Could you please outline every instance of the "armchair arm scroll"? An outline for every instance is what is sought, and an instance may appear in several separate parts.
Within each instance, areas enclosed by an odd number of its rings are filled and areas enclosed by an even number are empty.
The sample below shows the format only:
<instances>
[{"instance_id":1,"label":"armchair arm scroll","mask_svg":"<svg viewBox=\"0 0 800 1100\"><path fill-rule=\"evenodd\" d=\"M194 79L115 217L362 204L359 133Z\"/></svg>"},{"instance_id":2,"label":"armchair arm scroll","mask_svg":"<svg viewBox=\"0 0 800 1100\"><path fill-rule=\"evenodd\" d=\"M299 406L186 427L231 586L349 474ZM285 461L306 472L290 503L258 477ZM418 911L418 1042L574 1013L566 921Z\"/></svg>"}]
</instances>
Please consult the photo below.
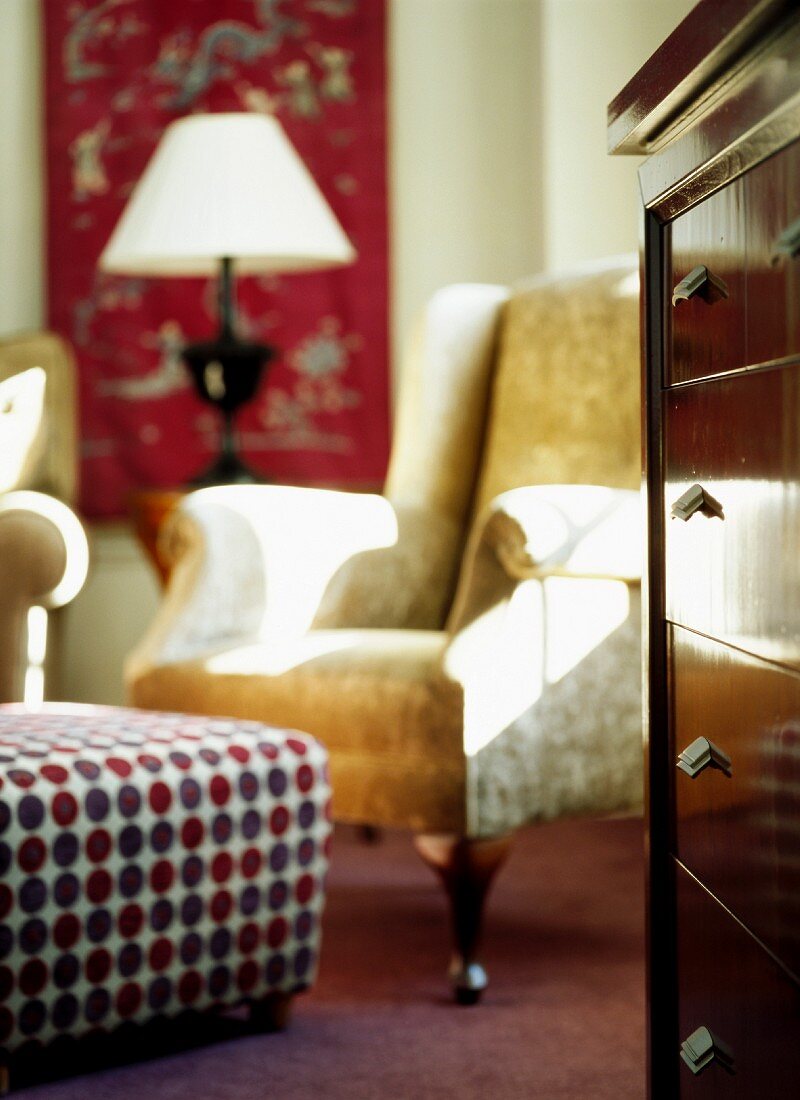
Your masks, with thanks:
<instances>
[{"instance_id":1,"label":"armchair arm scroll","mask_svg":"<svg viewBox=\"0 0 800 1100\"><path fill-rule=\"evenodd\" d=\"M639 492L592 485L551 485L518 487L495 498L484 521L484 537L510 577L522 579L552 575L606 578L635 582L641 580L641 506Z\"/></svg>"},{"instance_id":2,"label":"armchair arm scroll","mask_svg":"<svg viewBox=\"0 0 800 1100\"><path fill-rule=\"evenodd\" d=\"M58 499L37 491L19 490L0 495L0 551L3 563L2 576L7 585L17 589L31 605L38 604L49 609L55 609L71 601L81 589L87 576L89 560L88 542L82 524L71 508Z\"/></svg>"},{"instance_id":3,"label":"armchair arm scroll","mask_svg":"<svg viewBox=\"0 0 800 1100\"><path fill-rule=\"evenodd\" d=\"M641 582L642 528L640 496L639 492L591 485L524 486L496 496L472 527L447 628L454 634L488 610L510 599L517 586L525 580L559 577L620 580L634 585Z\"/></svg>"},{"instance_id":4,"label":"armchair arm scroll","mask_svg":"<svg viewBox=\"0 0 800 1100\"><path fill-rule=\"evenodd\" d=\"M68 506L48 495L31 491L13 491L0 496L0 701L21 701L26 663L24 647L29 609L35 606L54 609L69 602L82 588L88 569L88 544L82 524Z\"/></svg>"}]
</instances>

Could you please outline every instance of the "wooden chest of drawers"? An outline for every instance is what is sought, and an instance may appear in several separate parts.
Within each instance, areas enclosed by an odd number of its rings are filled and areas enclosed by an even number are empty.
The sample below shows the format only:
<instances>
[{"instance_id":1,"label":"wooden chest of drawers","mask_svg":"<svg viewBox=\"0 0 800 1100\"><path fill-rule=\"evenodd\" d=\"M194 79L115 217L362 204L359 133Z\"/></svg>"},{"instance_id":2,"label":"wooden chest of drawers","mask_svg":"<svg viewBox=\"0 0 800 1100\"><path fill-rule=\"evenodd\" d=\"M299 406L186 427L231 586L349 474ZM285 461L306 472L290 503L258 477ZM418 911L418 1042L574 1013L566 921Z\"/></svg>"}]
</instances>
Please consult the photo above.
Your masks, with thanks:
<instances>
[{"instance_id":1,"label":"wooden chest of drawers","mask_svg":"<svg viewBox=\"0 0 800 1100\"><path fill-rule=\"evenodd\" d=\"M649 1095L654 1100L693 1097L780 1100L800 1097L800 4L778 0L703 0L608 108L611 151L646 154L639 171L643 203L644 480L648 513L646 699L648 862Z\"/></svg>"}]
</instances>

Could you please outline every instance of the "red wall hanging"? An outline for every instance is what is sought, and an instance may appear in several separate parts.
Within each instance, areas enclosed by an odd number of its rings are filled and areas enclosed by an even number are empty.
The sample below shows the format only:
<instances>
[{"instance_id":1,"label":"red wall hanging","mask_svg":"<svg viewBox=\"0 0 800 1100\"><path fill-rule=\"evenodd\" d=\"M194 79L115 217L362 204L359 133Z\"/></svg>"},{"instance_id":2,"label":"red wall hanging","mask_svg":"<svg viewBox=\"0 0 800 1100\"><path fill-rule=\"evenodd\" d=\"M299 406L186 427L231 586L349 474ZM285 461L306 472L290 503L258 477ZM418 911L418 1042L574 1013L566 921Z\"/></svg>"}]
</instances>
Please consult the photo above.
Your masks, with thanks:
<instances>
[{"instance_id":1,"label":"red wall hanging","mask_svg":"<svg viewBox=\"0 0 800 1100\"><path fill-rule=\"evenodd\" d=\"M215 326L215 284L201 279L146 279L106 275L97 270L97 259L167 122L190 112L244 110L275 113L313 175L359 254L354 265L331 272L238 280L240 334L275 345L280 352L256 398L238 417L242 452L252 466L275 481L375 487L383 480L388 452L386 116L384 0L43 0L46 67L47 243L49 324L72 342L79 364L83 512L94 518L126 515L128 493L139 486L179 486L206 464L216 449L218 422L214 411L195 396L178 353L183 342L212 336Z\"/></svg>"}]
</instances>

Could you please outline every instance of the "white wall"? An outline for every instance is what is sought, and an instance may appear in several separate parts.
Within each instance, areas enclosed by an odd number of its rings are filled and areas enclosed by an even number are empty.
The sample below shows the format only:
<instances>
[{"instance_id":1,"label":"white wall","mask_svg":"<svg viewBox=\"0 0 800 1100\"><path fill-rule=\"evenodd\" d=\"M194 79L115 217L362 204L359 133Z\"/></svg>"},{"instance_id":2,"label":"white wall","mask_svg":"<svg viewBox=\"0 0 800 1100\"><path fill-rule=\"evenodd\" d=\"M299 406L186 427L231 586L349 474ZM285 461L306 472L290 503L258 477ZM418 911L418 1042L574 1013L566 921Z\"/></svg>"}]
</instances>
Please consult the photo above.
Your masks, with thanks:
<instances>
[{"instance_id":1,"label":"white wall","mask_svg":"<svg viewBox=\"0 0 800 1100\"><path fill-rule=\"evenodd\" d=\"M453 281L513 281L536 270L637 247L635 162L605 156L605 105L692 5L686 0L390 0L390 155L392 343L396 358L411 319L434 288ZM0 335L41 324L43 313L41 238L41 128L38 0L0 0ZM126 525L95 525L92 530L93 566L87 586L65 615L65 696L79 701L121 702L121 662L151 616L159 597L154 575Z\"/></svg>"},{"instance_id":2,"label":"white wall","mask_svg":"<svg viewBox=\"0 0 800 1100\"><path fill-rule=\"evenodd\" d=\"M391 6L389 54L393 344L396 364L414 316L434 290L453 281L511 282L541 268L543 258L543 210L540 186L541 151L537 136L541 106L539 82L540 0L394 0Z\"/></svg>"},{"instance_id":3,"label":"white wall","mask_svg":"<svg viewBox=\"0 0 800 1100\"><path fill-rule=\"evenodd\" d=\"M85 587L74 602L64 609L60 643L63 647L61 666L62 697L75 701L115 704L123 703L122 663L135 642L142 637L158 606L160 591L155 572L127 524L93 524L89 531L91 566Z\"/></svg>"},{"instance_id":4,"label":"white wall","mask_svg":"<svg viewBox=\"0 0 800 1100\"><path fill-rule=\"evenodd\" d=\"M636 174L639 158L608 156L606 138L606 106L695 4L697 0L542 0L542 189L545 214L543 255L545 269L561 270L583 260L639 249L639 198Z\"/></svg>"},{"instance_id":5,"label":"white wall","mask_svg":"<svg viewBox=\"0 0 800 1100\"><path fill-rule=\"evenodd\" d=\"M43 190L41 143L41 62L37 0L0 0L0 333L41 327L43 315L42 194Z\"/></svg>"}]
</instances>

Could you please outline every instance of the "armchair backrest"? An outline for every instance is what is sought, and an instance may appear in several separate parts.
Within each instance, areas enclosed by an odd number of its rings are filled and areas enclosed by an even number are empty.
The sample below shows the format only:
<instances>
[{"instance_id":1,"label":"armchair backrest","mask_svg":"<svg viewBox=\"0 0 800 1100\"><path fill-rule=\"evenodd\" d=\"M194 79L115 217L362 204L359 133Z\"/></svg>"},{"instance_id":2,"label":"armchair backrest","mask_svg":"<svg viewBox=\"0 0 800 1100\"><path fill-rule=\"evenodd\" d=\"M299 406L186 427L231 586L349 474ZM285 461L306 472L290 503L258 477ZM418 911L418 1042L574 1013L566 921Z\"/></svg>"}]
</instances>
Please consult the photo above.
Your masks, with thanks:
<instances>
[{"instance_id":1,"label":"armchair backrest","mask_svg":"<svg viewBox=\"0 0 800 1100\"><path fill-rule=\"evenodd\" d=\"M396 415L392 453L384 493L394 503L435 511L464 526L471 505L481 455L499 315L509 292L505 287L480 284L449 285L433 295L415 329L404 361Z\"/></svg>"},{"instance_id":2,"label":"armchair backrest","mask_svg":"<svg viewBox=\"0 0 800 1100\"><path fill-rule=\"evenodd\" d=\"M573 274L539 277L513 289L483 284L449 286L434 294L414 333L402 372L391 460L384 491L398 515L398 544L392 552L403 564L404 584L421 589L414 598L425 610L424 615L378 624L422 628L440 627L446 622L471 521L496 495L527 484L590 483L616 488L638 488L640 478L638 268L635 258L602 262ZM337 589L349 590L350 574L363 575L363 561L351 563ZM340 622L342 599L338 595L331 621ZM367 602L359 588L358 599L348 601L364 607Z\"/></svg>"},{"instance_id":3,"label":"armchair backrest","mask_svg":"<svg viewBox=\"0 0 800 1100\"><path fill-rule=\"evenodd\" d=\"M639 488L640 478L638 263L634 257L602 262L572 274L536 277L515 289L504 309L490 398L486 437L473 512L478 513L499 493L528 484L597 484L617 488Z\"/></svg>"}]
</instances>

